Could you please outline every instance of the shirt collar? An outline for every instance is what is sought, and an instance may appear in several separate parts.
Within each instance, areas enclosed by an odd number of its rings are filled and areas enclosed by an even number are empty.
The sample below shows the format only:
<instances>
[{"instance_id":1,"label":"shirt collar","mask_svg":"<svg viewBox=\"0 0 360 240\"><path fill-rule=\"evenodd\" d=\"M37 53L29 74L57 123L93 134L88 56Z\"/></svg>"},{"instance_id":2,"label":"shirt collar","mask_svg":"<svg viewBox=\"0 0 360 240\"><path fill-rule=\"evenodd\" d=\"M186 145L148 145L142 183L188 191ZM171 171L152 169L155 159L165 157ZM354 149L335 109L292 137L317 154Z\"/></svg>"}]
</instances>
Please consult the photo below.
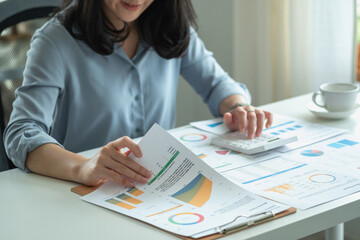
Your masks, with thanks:
<instances>
[{"instance_id":1,"label":"shirt collar","mask_svg":"<svg viewBox=\"0 0 360 240\"><path fill-rule=\"evenodd\" d=\"M131 60L124 51L122 47L121 47L119 43L114 43L114 53L117 54L130 63L133 64L136 62L137 58L138 58L142 55L144 51L147 51L150 47L150 46L142 41L140 41L135 55Z\"/></svg>"}]
</instances>

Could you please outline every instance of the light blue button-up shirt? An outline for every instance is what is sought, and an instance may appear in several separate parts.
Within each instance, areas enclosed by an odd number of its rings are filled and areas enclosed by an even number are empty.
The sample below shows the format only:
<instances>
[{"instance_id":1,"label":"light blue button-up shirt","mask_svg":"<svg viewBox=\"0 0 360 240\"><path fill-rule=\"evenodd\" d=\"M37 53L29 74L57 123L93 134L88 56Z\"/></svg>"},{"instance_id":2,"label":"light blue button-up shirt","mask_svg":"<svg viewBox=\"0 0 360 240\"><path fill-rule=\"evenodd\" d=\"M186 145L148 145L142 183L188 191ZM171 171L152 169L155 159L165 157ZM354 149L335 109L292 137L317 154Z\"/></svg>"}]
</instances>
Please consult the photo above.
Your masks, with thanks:
<instances>
[{"instance_id":1,"label":"light blue button-up shirt","mask_svg":"<svg viewBox=\"0 0 360 240\"><path fill-rule=\"evenodd\" d=\"M192 29L189 47L181 58L165 59L159 56L154 49L141 43L133 59L129 59L121 47L117 43L113 54L106 56L99 55L90 48L84 42L73 38L60 22L52 19L36 32L32 40L24 75L23 85L17 90L10 121L4 133L4 141L6 150L9 157L19 167L26 170L25 161L27 153L46 143L54 143L74 152L78 152L93 148L102 146L122 136L137 137L144 135L155 122L166 129L174 128L175 120L176 95L179 75L183 76L207 104L214 116L219 116L219 105L222 100L230 95L239 94L245 96L250 102L250 96L245 86L236 82L221 68Z\"/></svg>"}]
</instances>

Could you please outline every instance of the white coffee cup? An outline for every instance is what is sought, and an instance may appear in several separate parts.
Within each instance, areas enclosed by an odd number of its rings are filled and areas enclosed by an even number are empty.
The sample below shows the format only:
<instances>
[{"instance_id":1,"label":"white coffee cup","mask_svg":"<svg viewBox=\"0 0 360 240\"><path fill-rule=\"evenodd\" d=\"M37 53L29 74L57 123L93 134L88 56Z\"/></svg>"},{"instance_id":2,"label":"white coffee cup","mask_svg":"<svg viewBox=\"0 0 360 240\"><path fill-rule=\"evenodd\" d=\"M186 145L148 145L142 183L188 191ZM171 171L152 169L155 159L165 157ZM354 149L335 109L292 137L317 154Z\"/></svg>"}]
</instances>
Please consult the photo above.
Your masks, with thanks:
<instances>
[{"instance_id":1,"label":"white coffee cup","mask_svg":"<svg viewBox=\"0 0 360 240\"><path fill-rule=\"evenodd\" d=\"M320 86L320 90L313 93L312 97L312 101L318 106L324 108L330 112L339 112L351 110L355 108L357 104L357 99L359 91L359 86L355 84L349 83L325 83ZM318 101L320 96L321 102Z\"/></svg>"}]
</instances>

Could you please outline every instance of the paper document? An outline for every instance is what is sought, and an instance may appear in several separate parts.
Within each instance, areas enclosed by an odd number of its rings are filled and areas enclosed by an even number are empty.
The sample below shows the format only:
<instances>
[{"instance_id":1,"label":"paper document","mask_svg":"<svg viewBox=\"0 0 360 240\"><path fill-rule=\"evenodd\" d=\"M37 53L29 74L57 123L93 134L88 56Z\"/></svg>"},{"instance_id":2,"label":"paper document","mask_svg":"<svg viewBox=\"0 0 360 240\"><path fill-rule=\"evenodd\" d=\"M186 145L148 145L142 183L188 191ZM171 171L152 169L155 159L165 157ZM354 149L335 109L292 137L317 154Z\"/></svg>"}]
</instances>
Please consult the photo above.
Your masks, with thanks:
<instances>
[{"instance_id":1,"label":"paper document","mask_svg":"<svg viewBox=\"0 0 360 240\"><path fill-rule=\"evenodd\" d=\"M147 184L137 185L133 188L126 188L112 182L108 182L95 191L82 197L83 200L93 203L140 220L170 232L185 236L199 237L218 232L217 226L229 223L240 216L235 223L248 222L247 216L271 212L275 214L284 211L290 207L263 198L244 189L229 181L199 159L195 154L160 127L155 124L139 143L144 157L137 159L130 153L130 157L151 171L152 175Z\"/></svg>"},{"instance_id":2,"label":"paper document","mask_svg":"<svg viewBox=\"0 0 360 240\"><path fill-rule=\"evenodd\" d=\"M290 204L299 209L304 210L360 191L360 178L346 174L344 172L329 168L325 164L324 166L305 163L286 158L286 154L282 156L269 160L223 173L224 176L235 183L253 192L270 199L281 202L285 204Z\"/></svg>"},{"instance_id":3,"label":"paper document","mask_svg":"<svg viewBox=\"0 0 360 240\"><path fill-rule=\"evenodd\" d=\"M269 128L263 130L264 133L274 135L274 136L285 137L297 136L298 141L291 143L277 149L277 151L286 152L324 140L341 134L346 132L347 130L329 127L304 121L298 119L285 116L278 114L274 114L274 121L273 125Z\"/></svg>"},{"instance_id":4,"label":"paper document","mask_svg":"<svg viewBox=\"0 0 360 240\"><path fill-rule=\"evenodd\" d=\"M289 138L295 136L298 138L298 141L290 143L285 146L276 149L280 152L285 152L318 142L338 135L346 132L347 130L324 126L325 125L316 124L290 117L278 114L274 114L274 122L270 128L266 129L264 128L263 132L267 134L284 138ZM203 121L191 122L190 125L199 129L215 134L220 135L229 132L229 129L225 125L222 118L214 118L216 119L205 120Z\"/></svg>"},{"instance_id":5,"label":"paper document","mask_svg":"<svg viewBox=\"0 0 360 240\"><path fill-rule=\"evenodd\" d=\"M220 135L231 131L226 127L226 126L222 118L214 118L216 119L205 120L203 121L191 122L190 125L197 128L211 133L218 134Z\"/></svg>"},{"instance_id":6,"label":"paper document","mask_svg":"<svg viewBox=\"0 0 360 240\"><path fill-rule=\"evenodd\" d=\"M314 163L334 169L343 171L347 174L352 174L356 176L360 176L360 138L349 134L343 134L338 136L304 147L288 152L282 156L287 159L293 160L305 163L314 164Z\"/></svg>"},{"instance_id":7,"label":"paper document","mask_svg":"<svg viewBox=\"0 0 360 240\"><path fill-rule=\"evenodd\" d=\"M244 166L269 159L280 155L281 153L274 151L268 151L256 154L250 155L245 154L216 146L211 144L211 139L218 136L218 135L203 131L192 127L184 128L170 133L183 144L186 146L196 155L203 161L218 172L223 172L228 171L232 169Z\"/></svg>"}]
</instances>

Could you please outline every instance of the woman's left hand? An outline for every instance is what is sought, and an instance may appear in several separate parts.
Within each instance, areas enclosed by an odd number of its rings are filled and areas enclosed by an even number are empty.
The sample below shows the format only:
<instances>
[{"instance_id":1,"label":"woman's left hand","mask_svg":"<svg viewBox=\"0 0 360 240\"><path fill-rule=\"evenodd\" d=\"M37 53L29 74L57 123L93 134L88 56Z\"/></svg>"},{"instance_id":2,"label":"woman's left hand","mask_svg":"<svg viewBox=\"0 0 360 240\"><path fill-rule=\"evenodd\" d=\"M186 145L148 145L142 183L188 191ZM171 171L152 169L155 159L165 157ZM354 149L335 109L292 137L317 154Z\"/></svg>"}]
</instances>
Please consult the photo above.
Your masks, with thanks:
<instances>
[{"instance_id":1,"label":"woman's left hand","mask_svg":"<svg viewBox=\"0 0 360 240\"><path fill-rule=\"evenodd\" d=\"M259 137L261 134L265 125L266 128L269 128L272 124L273 120L273 116L270 112L262 110L250 105L246 105L244 106L240 106L236 107L230 111L225 113L223 117L226 125L229 129L234 131L237 130L241 132L247 132L248 138L251 139L255 137Z\"/></svg>"}]
</instances>

